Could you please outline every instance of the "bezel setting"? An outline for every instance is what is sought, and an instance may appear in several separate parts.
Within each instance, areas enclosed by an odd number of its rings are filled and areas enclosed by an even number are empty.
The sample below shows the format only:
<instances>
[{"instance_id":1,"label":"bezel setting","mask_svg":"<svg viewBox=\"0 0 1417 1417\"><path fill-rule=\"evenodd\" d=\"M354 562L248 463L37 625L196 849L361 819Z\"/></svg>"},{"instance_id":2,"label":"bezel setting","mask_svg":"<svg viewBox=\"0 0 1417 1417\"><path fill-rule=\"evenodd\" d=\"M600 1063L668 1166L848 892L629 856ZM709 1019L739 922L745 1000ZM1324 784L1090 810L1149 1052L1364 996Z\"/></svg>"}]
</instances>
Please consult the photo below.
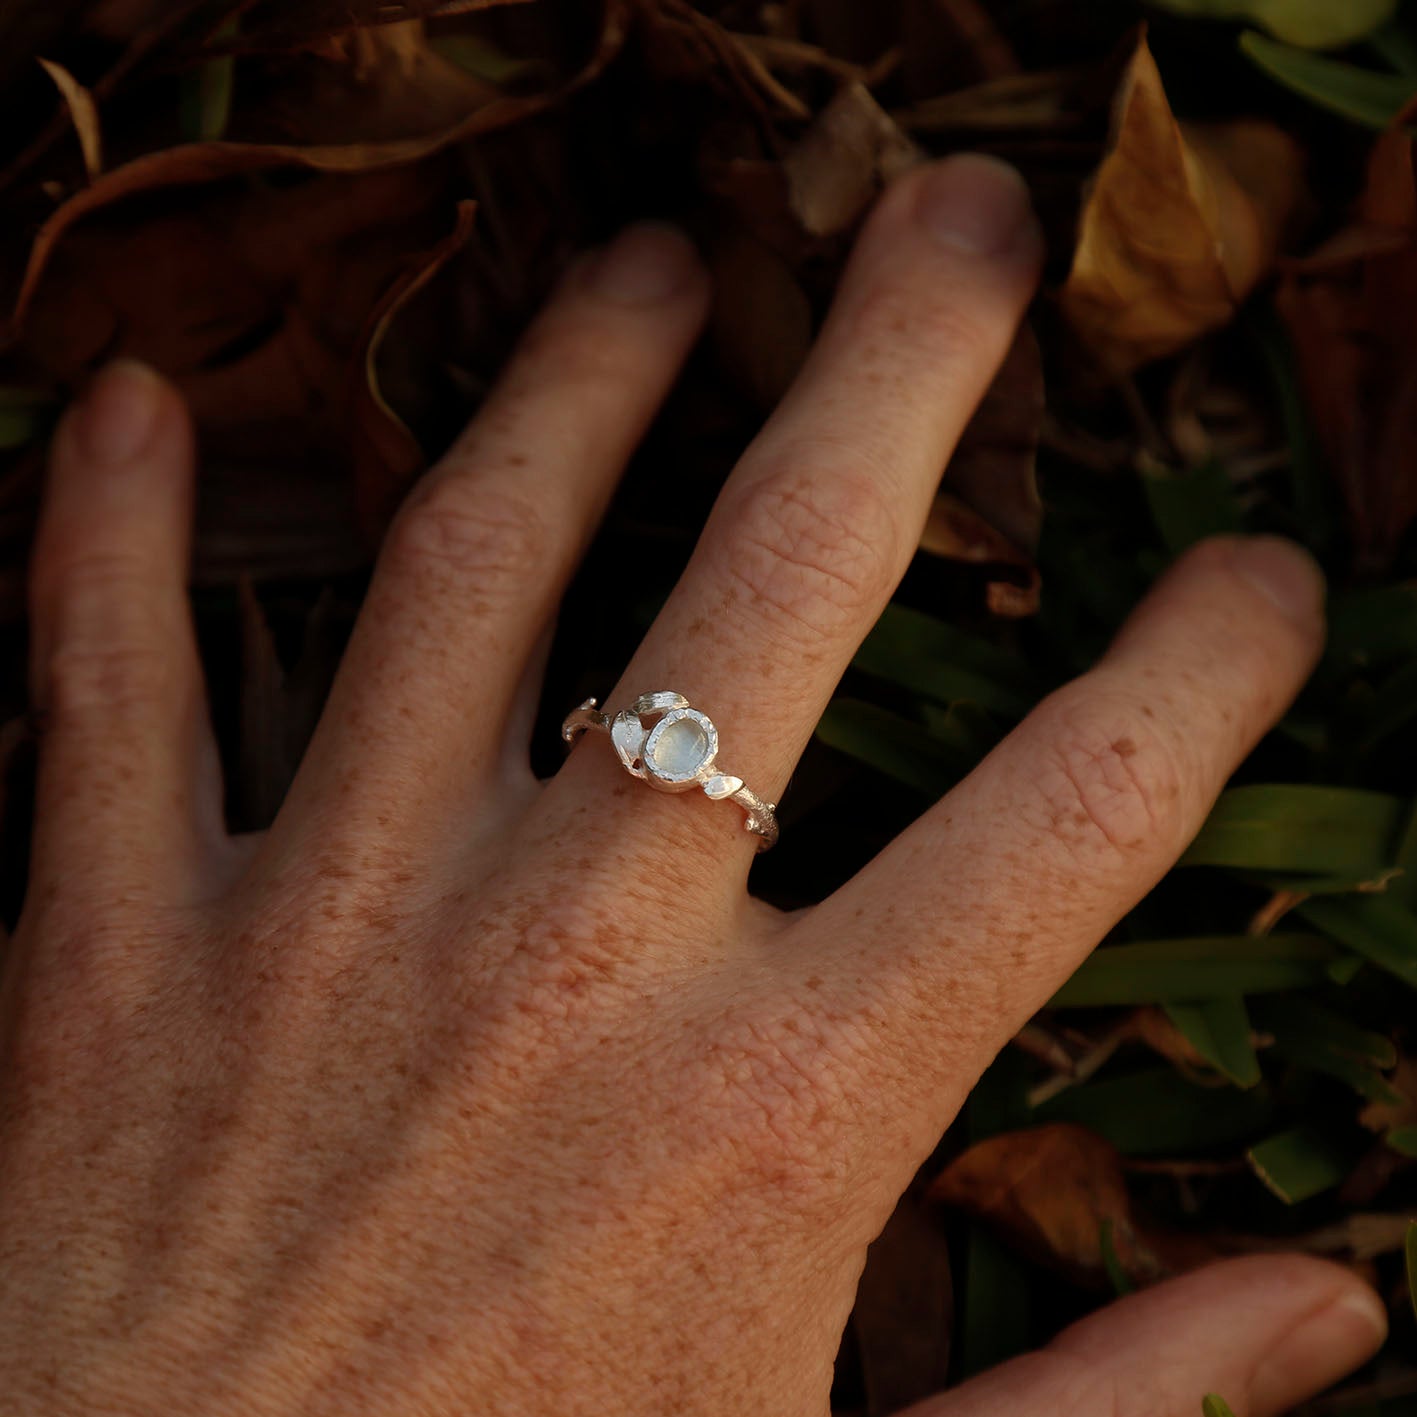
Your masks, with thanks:
<instances>
[{"instance_id":1,"label":"bezel setting","mask_svg":"<svg viewBox=\"0 0 1417 1417\"><path fill-rule=\"evenodd\" d=\"M574 744L586 731L606 732L625 771L660 792L681 793L697 787L712 801L733 801L744 810L744 827L758 838L758 850L767 850L779 837L775 805L758 796L740 778L717 769L716 761L719 745L718 729L707 715L693 708L684 696L667 690L640 695L625 709L614 715L600 711L599 700L589 697L566 717L561 730L564 742ZM685 744L665 741L682 723L693 726L698 740L690 753ZM660 749L665 748L669 763L660 762Z\"/></svg>"},{"instance_id":2,"label":"bezel setting","mask_svg":"<svg viewBox=\"0 0 1417 1417\"><path fill-rule=\"evenodd\" d=\"M665 790L680 791L699 785L715 775L714 760L718 751L719 739L716 727L706 714L686 706L672 709L664 714L649 732L643 743L640 758L646 777L652 784ZM660 765L656 760L659 747L675 726L686 722L694 724L702 733L703 745L691 765L677 769Z\"/></svg>"}]
</instances>

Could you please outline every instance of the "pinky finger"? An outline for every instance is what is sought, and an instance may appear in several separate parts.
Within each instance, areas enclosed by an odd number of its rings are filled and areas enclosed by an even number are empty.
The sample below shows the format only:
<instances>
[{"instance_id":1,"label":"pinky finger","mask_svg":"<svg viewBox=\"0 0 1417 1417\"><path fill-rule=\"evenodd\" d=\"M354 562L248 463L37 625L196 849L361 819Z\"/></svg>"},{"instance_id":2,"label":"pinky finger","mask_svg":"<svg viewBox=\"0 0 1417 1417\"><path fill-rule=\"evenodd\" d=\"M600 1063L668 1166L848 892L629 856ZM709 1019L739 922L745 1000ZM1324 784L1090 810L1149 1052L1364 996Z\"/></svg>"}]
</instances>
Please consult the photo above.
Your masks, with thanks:
<instances>
[{"instance_id":1,"label":"pinky finger","mask_svg":"<svg viewBox=\"0 0 1417 1417\"><path fill-rule=\"evenodd\" d=\"M186 589L193 495L193 438L178 393L149 368L123 360L103 371L56 431L30 572L31 690L43 726L30 883L30 899L75 894L177 900L201 890L225 845L216 750L212 741Z\"/></svg>"}]
</instances>

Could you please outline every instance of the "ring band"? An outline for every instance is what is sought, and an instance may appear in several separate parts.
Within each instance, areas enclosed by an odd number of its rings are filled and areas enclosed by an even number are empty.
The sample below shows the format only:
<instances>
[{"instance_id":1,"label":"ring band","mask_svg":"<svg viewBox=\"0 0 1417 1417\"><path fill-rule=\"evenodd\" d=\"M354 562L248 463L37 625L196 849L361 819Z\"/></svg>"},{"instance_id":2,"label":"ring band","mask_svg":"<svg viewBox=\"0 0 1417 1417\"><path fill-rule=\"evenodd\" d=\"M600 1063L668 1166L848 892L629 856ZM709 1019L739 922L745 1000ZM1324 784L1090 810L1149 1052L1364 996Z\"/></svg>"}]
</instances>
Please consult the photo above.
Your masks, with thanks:
<instances>
[{"instance_id":1,"label":"ring band","mask_svg":"<svg viewBox=\"0 0 1417 1417\"><path fill-rule=\"evenodd\" d=\"M780 836L774 805L761 799L737 777L720 772L715 763L719 742L718 731L710 719L680 694L663 691L641 695L626 709L613 716L599 711L597 698L588 699L567 716L562 726L562 738L570 745L585 731L606 731L626 772L663 792L683 792L699 786L713 800L731 799L745 809L745 828L759 838L758 850L767 850Z\"/></svg>"}]
</instances>

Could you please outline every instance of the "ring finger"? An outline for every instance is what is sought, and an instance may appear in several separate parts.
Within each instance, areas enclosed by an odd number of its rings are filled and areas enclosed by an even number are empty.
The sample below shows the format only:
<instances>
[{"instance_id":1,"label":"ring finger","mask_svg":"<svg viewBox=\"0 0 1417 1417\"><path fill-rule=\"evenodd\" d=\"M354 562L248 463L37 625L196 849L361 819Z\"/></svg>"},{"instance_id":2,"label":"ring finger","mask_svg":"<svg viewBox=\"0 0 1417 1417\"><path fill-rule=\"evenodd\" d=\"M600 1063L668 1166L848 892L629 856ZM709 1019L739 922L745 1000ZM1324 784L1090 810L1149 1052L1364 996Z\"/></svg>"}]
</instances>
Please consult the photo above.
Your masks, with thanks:
<instances>
[{"instance_id":1,"label":"ring finger","mask_svg":"<svg viewBox=\"0 0 1417 1417\"><path fill-rule=\"evenodd\" d=\"M1043 246L1024 185L1012 168L966 154L916 171L893 185L865 226L824 329L798 381L729 479L686 571L607 704L612 713L651 691L678 691L710 717L723 735L722 767L769 801L776 801L845 668L907 568L947 458L1002 360L1036 285ZM739 816L692 793L693 807L638 791L628 803L647 841L686 831L696 843L696 875L708 849L747 868L753 849ZM577 753L552 790L569 807L605 789L606 775L620 771L613 755L599 742Z\"/></svg>"}]
</instances>

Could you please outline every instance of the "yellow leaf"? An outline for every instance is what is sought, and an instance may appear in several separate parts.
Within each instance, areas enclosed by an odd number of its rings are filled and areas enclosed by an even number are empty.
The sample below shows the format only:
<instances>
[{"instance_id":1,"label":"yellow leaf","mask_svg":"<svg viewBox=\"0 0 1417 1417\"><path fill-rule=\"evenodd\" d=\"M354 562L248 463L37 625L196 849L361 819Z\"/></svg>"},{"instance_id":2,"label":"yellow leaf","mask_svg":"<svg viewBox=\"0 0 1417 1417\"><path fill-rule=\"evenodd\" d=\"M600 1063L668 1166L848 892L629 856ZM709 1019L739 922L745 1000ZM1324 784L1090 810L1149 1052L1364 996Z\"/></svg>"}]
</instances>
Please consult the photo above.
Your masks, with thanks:
<instances>
[{"instance_id":1,"label":"yellow leaf","mask_svg":"<svg viewBox=\"0 0 1417 1417\"><path fill-rule=\"evenodd\" d=\"M1156 64L1142 36L1123 77L1115 107L1109 149L1086 194L1073 266L1059 296L1063 316L1081 341L1107 371L1117 377L1181 349L1201 335L1228 323L1245 297L1272 267L1283 230L1301 195L1303 158L1297 144L1273 124L1256 121L1182 126L1172 114Z\"/></svg>"},{"instance_id":2,"label":"yellow leaf","mask_svg":"<svg viewBox=\"0 0 1417 1417\"><path fill-rule=\"evenodd\" d=\"M1245 20L1261 25L1277 38L1291 44L1314 49L1338 48L1357 42L1391 19L1397 8L1397 0L1156 0L1165 8L1184 14L1224 20Z\"/></svg>"},{"instance_id":3,"label":"yellow leaf","mask_svg":"<svg viewBox=\"0 0 1417 1417\"><path fill-rule=\"evenodd\" d=\"M61 65L39 57L39 62L57 86L68 108L80 143L85 169L91 181L99 175L103 168L101 131L97 109L91 94Z\"/></svg>"}]
</instances>

